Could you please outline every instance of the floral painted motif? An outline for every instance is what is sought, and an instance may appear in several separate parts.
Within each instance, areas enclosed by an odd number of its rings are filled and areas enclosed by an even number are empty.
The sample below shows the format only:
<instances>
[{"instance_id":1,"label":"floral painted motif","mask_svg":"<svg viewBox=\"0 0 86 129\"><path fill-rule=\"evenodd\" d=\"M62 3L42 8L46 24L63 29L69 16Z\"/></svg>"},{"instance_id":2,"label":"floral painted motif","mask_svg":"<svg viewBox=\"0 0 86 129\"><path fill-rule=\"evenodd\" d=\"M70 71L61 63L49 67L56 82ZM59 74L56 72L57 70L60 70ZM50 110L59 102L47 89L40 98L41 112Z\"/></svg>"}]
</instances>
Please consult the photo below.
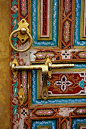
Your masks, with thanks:
<instances>
[{"instance_id":1,"label":"floral painted motif","mask_svg":"<svg viewBox=\"0 0 86 129\"><path fill-rule=\"evenodd\" d=\"M61 81L55 81L54 85L55 84L57 86L61 85L59 86L61 86L61 90L64 92L65 91L67 86L71 86L72 84L72 82L67 80L67 78L64 74L61 79Z\"/></svg>"},{"instance_id":2,"label":"floral painted motif","mask_svg":"<svg viewBox=\"0 0 86 129\"><path fill-rule=\"evenodd\" d=\"M65 12L68 13L71 9L71 3L70 2L72 1L68 0L65 0Z\"/></svg>"},{"instance_id":3,"label":"floral painted motif","mask_svg":"<svg viewBox=\"0 0 86 129\"><path fill-rule=\"evenodd\" d=\"M27 76L26 71L23 71L22 74L22 83L25 94L26 94L27 90L26 86L27 84Z\"/></svg>"},{"instance_id":4,"label":"floral painted motif","mask_svg":"<svg viewBox=\"0 0 86 129\"><path fill-rule=\"evenodd\" d=\"M45 117L49 116L52 116L55 112L51 109L38 109L34 112L33 113L37 116L43 116L41 117L47 116Z\"/></svg>"},{"instance_id":5,"label":"floral painted motif","mask_svg":"<svg viewBox=\"0 0 86 129\"><path fill-rule=\"evenodd\" d=\"M64 26L64 31L63 38L66 44L70 39L70 22L69 21L65 21Z\"/></svg>"},{"instance_id":6,"label":"floral painted motif","mask_svg":"<svg viewBox=\"0 0 86 129\"><path fill-rule=\"evenodd\" d=\"M28 114L28 110L24 108L22 109L21 110L20 118L21 118L18 122L18 119L17 121L18 115L17 113L13 122L14 124L14 125L13 129L24 129L24 120L27 116Z\"/></svg>"},{"instance_id":7,"label":"floral painted motif","mask_svg":"<svg viewBox=\"0 0 86 129\"><path fill-rule=\"evenodd\" d=\"M86 59L86 51L82 52L79 52L78 55L81 59L82 58Z\"/></svg>"},{"instance_id":8,"label":"floral painted motif","mask_svg":"<svg viewBox=\"0 0 86 129\"><path fill-rule=\"evenodd\" d=\"M18 82L18 75L14 76L12 74L12 86L11 84L12 89L11 94L12 92L11 96L12 94L11 98L12 96L12 108L11 106L12 112L11 111L12 115L11 118L12 120L12 127L13 129L17 129L18 127L19 118L18 105L19 107L18 100L18 87L19 89ZM17 0L12 0L11 3L12 1L11 5L11 9L10 7L11 11L11 31L10 29L11 32L15 30L16 28L17 30L18 24L18 16L17 18L18 14L18 5ZM12 49L10 55L12 56L10 57L11 59L12 62L15 57L18 61L18 53L17 53L13 50ZM17 48L18 47L17 40L16 36L18 35L14 34L12 38L12 40L13 46Z\"/></svg>"},{"instance_id":9,"label":"floral painted motif","mask_svg":"<svg viewBox=\"0 0 86 129\"><path fill-rule=\"evenodd\" d=\"M62 129L67 129L67 124L64 122L62 125Z\"/></svg>"},{"instance_id":10,"label":"floral painted motif","mask_svg":"<svg viewBox=\"0 0 86 129\"><path fill-rule=\"evenodd\" d=\"M55 53L51 51L45 51L47 52L39 51L35 54L35 55L37 59L45 59L47 55L52 58L53 57L55 56Z\"/></svg>"},{"instance_id":11,"label":"floral painted motif","mask_svg":"<svg viewBox=\"0 0 86 129\"><path fill-rule=\"evenodd\" d=\"M20 7L21 13L22 16L26 16L28 12L27 10L28 2L27 0L20 0L21 8Z\"/></svg>"},{"instance_id":12,"label":"floral painted motif","mask_svg":"<svg viewBox=\"0 0 86 129\"><path fill-rule=\"evenodd\" d=\"M85 107L81 108L77 108L74 112L79 115L83 115L81 114L85 115L84 114L86 115L86 107L84 108Z\"/></svg>"},{"instance_id":13,"label":"floral painted motif","mask_svg":"<svg viewBox=\"0 0 86 129\"><path fill-rule=\"evenodd\" d=\"M62 59L70 59L72 55L70 51L68 50L63 50L61 54Z\"/></svg>"},{"instance_id":14,"label":"floral painted motif","mask_svg":"<svg viewBox=\"0 0 86 129\"><path fill-rule=\"evenodd\" d=\"M17 12L18 10L18 9L16 5L13 5L11 9L13 12Z\"/></svg>"},{"instance_id":15,"label":"floral painted motif","mask_svg":"<svg viewBox=\"0 0 86 129\"><path fill-rule=\"evenodd\" d=\"M70 95L74 94L79 95L81 94L79 93L82 89L83 88L79 86L79 82L81 81L82 77L80 78L79 74L75 73L63 73L53 72L52 75L51 79L48 79L49 83L50 81L48 88L49 96L58 96L62 94L67 95L69 94Z\"/></svg>"}]
</instances>

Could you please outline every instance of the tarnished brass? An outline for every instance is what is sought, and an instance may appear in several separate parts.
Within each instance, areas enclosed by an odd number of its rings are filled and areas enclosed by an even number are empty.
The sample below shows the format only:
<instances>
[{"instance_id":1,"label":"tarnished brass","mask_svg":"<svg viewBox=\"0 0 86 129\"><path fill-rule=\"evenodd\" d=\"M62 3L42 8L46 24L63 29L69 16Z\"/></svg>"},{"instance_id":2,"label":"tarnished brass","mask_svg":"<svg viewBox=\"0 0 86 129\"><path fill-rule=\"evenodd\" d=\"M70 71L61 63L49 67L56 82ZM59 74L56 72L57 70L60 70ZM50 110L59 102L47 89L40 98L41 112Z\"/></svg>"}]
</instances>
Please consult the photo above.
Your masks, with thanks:
<instances>
[{"instance_id":1,"label":"tarnished brass","mask_svg":"<svg viewBox=\"0 0 86 129\"><path fill-rule=\"evenodd\" d=\"M25 100L25 95L24 90L22 86L22 83L18 93L19 96L18 97L20 103L20 107L21 105L22 107Z\"/></svg>"},{"instance_id":2,"label":"tarnished brass","mask_svg":"<svg viewBox=\"0 0 86 129\"><path fill-rule=\"evenodd\" d=\"M74 67L74 64L52 64L52 63L49 57L47 57L45 64L39 65L41 64L36 65L22 66L15 65L16 62L15 61L13 66L12 64L12 70L30 70L37 69L41 69L43 74L43 82L42 95L42 99L46 100L48 97L48 92L47 83L47 79L48 77L51 78L52 69L56 69L57 67L57 69L61 68L65 68L66 67L67 68Z\"/></svg>"},{"instance_id":3,"label":"tarnished brass","mask_svg":"<svg viewBox=\"0 0 86 129\"><path fill-rule=\"evenodd\" d=\"M10 35L9 40L10 45L12 48L14 50L18 52L24 52L28 50L28 48L29 50L32 45L32 36L30 35L28 27L30 25L25 21L27 20L23 19L18 23L18 29L14 30ZM30 36L30 42L29 46L25 49L23 50L19 50L15 48L12 44L12 43L11 39L14 33L17 33L18 31L18 36L17 36L21 42L22 43L24 43Z\"/></svg>"}]
</instances>

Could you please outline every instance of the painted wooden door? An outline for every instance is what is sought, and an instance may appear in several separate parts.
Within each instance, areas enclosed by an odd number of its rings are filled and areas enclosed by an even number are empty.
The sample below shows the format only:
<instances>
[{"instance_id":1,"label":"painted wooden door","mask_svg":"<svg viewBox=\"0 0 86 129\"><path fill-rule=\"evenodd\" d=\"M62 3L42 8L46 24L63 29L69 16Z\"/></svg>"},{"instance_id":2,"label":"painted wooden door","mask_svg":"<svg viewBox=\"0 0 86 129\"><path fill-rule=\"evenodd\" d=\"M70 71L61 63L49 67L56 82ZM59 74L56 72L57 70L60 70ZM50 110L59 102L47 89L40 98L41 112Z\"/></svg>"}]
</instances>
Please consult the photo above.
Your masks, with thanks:
<instances>
[{"instance_id":1,"label":"painted wooden door","mask_svg":"<svg viewBox=\"0 0 86 129\"><path fill-rule=\"evenodd\" d=\"M48 99L46 101L42 99L42 93L43 79L41 70L19 70L17 75L15 77L12 73L12 71L10 71L11 102L11 128L14 129L86 129L86 40L86 15L85 17L86 11L86 0L9 0L10 6L10 33L18 28L18 23L21 19L25 19L29 24L30 33L33 39L32 47L28 51L21 53L17 52L10 48L10 65L15 57L18 62L19 66L34 64L41 64L45 63L46 58L47 54L50 58L53 64L74 64L74 68L67 68L53 69L52 72L51 79L47 78L48 95ZM28 40L22 45L17 37L17 33L15 33L12 38L13 46L19 49L23 49L27 47L30 41ZM18 98L18 94L21 84L23 85L23 89L25 94L25 100L23 105L21 108Z\"/></svg>"}]
</instances>

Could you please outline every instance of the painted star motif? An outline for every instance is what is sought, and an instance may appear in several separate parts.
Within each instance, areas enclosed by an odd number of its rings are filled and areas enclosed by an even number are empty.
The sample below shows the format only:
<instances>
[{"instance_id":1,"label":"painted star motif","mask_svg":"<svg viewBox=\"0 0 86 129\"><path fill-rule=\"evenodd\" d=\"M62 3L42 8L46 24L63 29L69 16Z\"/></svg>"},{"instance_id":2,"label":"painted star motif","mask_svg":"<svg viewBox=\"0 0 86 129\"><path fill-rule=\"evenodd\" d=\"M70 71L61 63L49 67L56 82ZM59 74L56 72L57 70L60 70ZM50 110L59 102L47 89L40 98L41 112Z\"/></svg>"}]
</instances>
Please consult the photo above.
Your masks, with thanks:
<instances>
[{"instance_id":1,"label":"painted star motif","mask_svg":"<svg viewBox=\"0 0 86 129\"><path fill-rule=\"evenodd\" d=\"M61 85L59 86L61 86L61 90L64 92L66 90L67 86L68 86L72 85L72 82L67 80L67 78L64 74L61 78L61 81L55 81L55 83L53 83L57 86Z\"/></svg>"}]
</instances>

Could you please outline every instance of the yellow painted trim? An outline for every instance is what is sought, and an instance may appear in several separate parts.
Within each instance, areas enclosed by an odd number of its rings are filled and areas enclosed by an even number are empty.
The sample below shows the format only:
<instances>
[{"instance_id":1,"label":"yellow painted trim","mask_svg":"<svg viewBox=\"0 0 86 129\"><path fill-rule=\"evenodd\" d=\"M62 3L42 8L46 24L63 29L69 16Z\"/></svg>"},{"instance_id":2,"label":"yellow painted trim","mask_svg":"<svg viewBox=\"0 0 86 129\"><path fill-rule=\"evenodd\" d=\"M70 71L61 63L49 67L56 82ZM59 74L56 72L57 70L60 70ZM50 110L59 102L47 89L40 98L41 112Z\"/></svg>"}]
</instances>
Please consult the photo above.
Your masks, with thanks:
<instances>
[{"instance_id":1,"label":"yellow painted trim","mask_svg":"<svg viewBox=\"0 0 86 129\"><path fill-rule=\"evenodd\" d=\"M77 129L81 129L79 128L82 127L82 126L86 128L86 123L78 123L77 125ZM84 129L83 127L82 129Z\"/></svg>"},{"instance_id":2,"label":"yellow painted trim","mask_svg":"<svg viewBox=\"0 0 86 129\"><path fill-rule=\"evenodd\" d=\"M38 105L39 105L40 109L42 107L49 106L47 107L51 106L49 107L53 106L51 107L56 106L83 106L81 105L86 106L86 103L61 103L63 104L57 103L59 104L41 104L43 105L40 104L41 105L38 104L37 106L37 104L33 104L29 107L32 108L38 107Z\"/></svg>"}]
</instances>

